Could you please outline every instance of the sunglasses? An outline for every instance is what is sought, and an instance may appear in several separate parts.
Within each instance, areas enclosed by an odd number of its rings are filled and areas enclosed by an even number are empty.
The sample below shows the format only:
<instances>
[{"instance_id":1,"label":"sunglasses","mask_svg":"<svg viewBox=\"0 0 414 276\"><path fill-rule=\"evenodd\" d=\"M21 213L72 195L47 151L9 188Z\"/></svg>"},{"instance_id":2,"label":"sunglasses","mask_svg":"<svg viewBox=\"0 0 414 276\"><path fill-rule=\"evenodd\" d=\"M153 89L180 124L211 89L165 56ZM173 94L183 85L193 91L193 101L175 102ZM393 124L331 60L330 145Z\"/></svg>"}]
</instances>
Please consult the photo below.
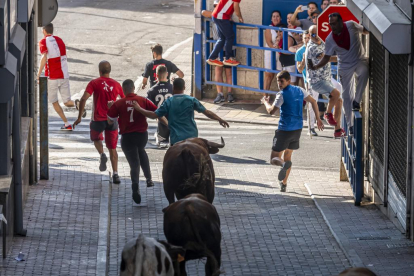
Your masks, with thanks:
<instances>
[{"instance_id":1,"label":"sunglasses","mask_svg":"<svg viewBox=\"0 0 414 276\"><path fill-rule=\"evenodd\" d=\"M315 19L319 16L312 16L312 19Z\"/></svg>"},{"instance_id":2,"label":"sunglasses","mask_svg":"<svg viewBox=\"0 0 414 276\"><path fill-rule=\"evenodd\" d=\"M316 38L317 35L315 34L311 34L311 38L312 37Z\"/></svg>"}]
</instances>

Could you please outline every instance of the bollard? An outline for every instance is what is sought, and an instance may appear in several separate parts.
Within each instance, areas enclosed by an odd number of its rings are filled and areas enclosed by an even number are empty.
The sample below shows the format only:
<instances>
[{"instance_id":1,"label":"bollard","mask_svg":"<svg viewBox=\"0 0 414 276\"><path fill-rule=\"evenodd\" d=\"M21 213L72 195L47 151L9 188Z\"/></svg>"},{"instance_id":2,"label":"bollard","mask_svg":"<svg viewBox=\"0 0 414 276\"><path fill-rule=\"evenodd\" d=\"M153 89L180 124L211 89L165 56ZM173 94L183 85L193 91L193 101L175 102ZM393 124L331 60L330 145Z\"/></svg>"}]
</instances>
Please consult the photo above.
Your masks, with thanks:
<instances>
[{"instance_id":1,"label":"bollard","mask_svg":"<svg viewBox=\"0 0 414 276\"><path fill-rule=\"evenodd\" d=\"M49 180L49 151L48 128L48 103L47 78L43 74L39 79L39 103L40 139L40 179Z\"/></svg>"}]
</instances>

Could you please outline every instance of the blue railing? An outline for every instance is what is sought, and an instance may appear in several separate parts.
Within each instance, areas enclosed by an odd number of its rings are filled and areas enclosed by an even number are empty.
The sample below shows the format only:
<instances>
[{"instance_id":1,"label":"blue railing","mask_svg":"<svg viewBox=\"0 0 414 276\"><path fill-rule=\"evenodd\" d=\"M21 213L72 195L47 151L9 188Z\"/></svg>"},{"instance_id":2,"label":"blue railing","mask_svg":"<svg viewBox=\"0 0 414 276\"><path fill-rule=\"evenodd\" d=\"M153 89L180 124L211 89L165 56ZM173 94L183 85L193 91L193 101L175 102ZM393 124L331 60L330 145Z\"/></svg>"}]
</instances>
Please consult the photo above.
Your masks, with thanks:
<instances>
[{"instance_id":1,"label":"blue railing","mask_svg":"<svg viewBox=\"0 0 414 276\"><path fill-rule=\"evenodd\" d=\"M258 46L252 45L240 44L235 41L234 46L238 48L242 48L246 49L246 64L235 67L232 67L232 84L223 83L212 81L210 77L211 73L211 66L204 61L204 75L205 80L204 84L211 84L254 91L262 93L274 94L278 92L268 90L264 90L264 72L277 73L281 71L276 69L276 52L295 55L295 53L288 51L288 32L303 33L303 30L298 30L253 24L239 23L234 23L235 39L237 38L237 26L240 26L258 29ZM258 88L249 87L238 85L237 80L237 68L250 69L248 70L258 71L259 75L258 82ZM283 32L283 48L279 49L264 47L264 30L269 29ZM265 68L252 66L252 49L271 51L271 69L267 69ZM216 40L211 39L210 32L210 19L203 18L203 37L205 58L208 58L210 54L210 44L214 44ZM290 75L300 77L303 75L297 72ZM203 66L202 64L195 64L195 66Z\"/></svg>"},{"instance_id":2,"label":"blue railing","mask_svg":"<svg viewBox=\"0 0 414 276\"><path fill-rule=\"evenodd\" d=\"M354 134L350 136L344 114L342 117L342 121L343 127L347 132L347 136L341 139L341 151L342 161L344 165L347 172L348 178L352 188L354 196L355 201L354 202L356 206L359 206L361 202L364 193L363 189L364 185L363 172L364 174L363 149L363 136L362 117L359 111L353 111Z\"/></svg>"}]
</instances>

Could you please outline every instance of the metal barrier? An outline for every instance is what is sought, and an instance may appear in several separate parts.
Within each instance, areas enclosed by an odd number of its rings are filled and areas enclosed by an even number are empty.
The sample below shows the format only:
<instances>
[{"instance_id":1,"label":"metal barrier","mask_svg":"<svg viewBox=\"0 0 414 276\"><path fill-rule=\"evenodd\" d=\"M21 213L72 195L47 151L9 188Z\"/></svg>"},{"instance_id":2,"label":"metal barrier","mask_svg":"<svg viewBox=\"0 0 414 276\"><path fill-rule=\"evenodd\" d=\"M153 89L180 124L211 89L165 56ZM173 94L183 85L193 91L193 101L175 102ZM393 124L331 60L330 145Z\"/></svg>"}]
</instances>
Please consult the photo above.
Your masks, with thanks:
<instances>
[{"instance_id":1,"label":"metal barrier","mask_svg":"<svg viewBox=\"0 0 414 276\"><path fill-rule=\"evenodd\" d=\"M42 72L42 76L39 79L39 95L40 131L40 179L44 179L49 180L49 151L48 128L48 98L47 83L48 79L47 79Z\"/></svg>"},{"instance_id":2,"label":"metal barrier","mask_svg":"<svg viewBox=\"0 0 414 276\"><path fill-rule=\"evenodd\" d=\"M363 189L364 185L364 181L363 177L364 173L363 150L363 137L362 116L359 111L353 111L354 123L354 134L350 136L348 128L344 114L342 117L342 123L344 128L347 132L347 136L342 138L341 139L341 151L342 161L345 167L347 173L348 179L351 185L353 192L355 201L354 202L356 206L359 206L364 193Z\"/></svg>"},{"instance_id":3,"label":"metal barrier","mask_svg":"<svg viewBox=\"0 0 414 276\"><path fill-rule=\"evenodd\" d=\"M200 88L203 84L210 84L243 89L262 93L275 94L278 92L268 90L264 90L264 72L277 73L281 71L276 69L276 52L295 55L295 53L288 51L288 32L303 33L303 30L298 30L261 25L241 23L234 23L235 36L237 39L237 26L249 27L258 29L258 46L242 44L235 42L234 46L238 48L242 48L246 49L246 65L240 65L236 67L232 67L232 84L222 83L210 80L211 70L211 66L203 60L200 62L204 63L204 83L199 84ZM238 85L237 80L237 69L240 68L252 70L259 72L258 85L259 88L247 87ZM264 47L264 30L269 29L283 32L283 49L277 49ZM260 67L256 67L252 66L252 49L271 51L271 63L272 69L268 69ZM208 58L210 54L210 43L216 43L216 40L210 39L210 19L202 17L203 30L202 32L205 57ZM198 64L200 59L196 60L195 67L203 67L203 64ZM292 76L302 77L302 74L297 73L291 73ZM202 81L202 78L196 78L196 80Z\"/></svg>"}]
</instances>

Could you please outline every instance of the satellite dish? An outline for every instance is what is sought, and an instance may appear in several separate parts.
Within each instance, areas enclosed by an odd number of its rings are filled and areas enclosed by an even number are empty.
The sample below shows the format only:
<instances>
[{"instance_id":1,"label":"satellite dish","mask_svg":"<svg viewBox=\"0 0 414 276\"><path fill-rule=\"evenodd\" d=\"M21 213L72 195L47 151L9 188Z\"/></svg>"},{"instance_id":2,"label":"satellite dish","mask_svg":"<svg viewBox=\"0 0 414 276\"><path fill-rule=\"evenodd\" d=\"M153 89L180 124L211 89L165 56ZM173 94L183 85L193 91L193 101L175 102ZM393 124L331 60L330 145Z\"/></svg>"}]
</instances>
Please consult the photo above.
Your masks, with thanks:
<instances>
[{"instance_id":1,"label":"satellite dish","mask_svg":"<svg viewBox=\"0 0 414 276\"><path fill-rule=\"evenodd\" d=\"M47 24L51 23L56 16L58 11L58 4L57 0L39 0L38 3L38 27L42 27L47 25Z\"/></svg>"}]
</instances>

